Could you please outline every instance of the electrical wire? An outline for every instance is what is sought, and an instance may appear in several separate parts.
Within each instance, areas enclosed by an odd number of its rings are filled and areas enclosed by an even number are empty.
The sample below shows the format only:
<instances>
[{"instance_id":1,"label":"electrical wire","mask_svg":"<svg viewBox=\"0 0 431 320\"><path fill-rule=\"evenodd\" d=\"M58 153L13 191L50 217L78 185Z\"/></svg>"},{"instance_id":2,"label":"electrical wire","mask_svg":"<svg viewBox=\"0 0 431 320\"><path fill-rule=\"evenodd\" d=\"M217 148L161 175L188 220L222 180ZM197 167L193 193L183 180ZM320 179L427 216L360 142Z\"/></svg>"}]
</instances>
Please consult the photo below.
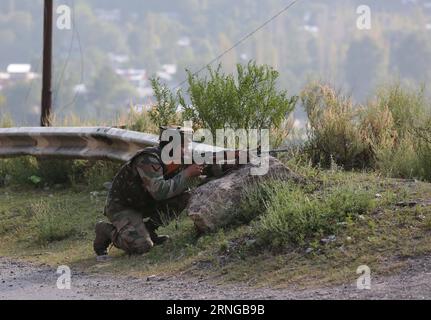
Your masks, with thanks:
<instances>
[{"instance_id":1,"label":"electrical wire","mask_svg":"<svg viewBox=\"0 0 431 320\"><path fill-rule=\"evenodd\" d=\"M192 77L198 74L220 59L225 55L244 42L254 35L256 33L265 27L270 23L276 19L288 10L300 0L294 0L281 10L278 12L273 16L251 32L246 35L239 40L231 47L226 50L214 58L201 68L196 71L197 72L192 73ZM189 80L186 79L184 80L174 87L174 91L179 88Z\"/></svg>"}]
</instances>

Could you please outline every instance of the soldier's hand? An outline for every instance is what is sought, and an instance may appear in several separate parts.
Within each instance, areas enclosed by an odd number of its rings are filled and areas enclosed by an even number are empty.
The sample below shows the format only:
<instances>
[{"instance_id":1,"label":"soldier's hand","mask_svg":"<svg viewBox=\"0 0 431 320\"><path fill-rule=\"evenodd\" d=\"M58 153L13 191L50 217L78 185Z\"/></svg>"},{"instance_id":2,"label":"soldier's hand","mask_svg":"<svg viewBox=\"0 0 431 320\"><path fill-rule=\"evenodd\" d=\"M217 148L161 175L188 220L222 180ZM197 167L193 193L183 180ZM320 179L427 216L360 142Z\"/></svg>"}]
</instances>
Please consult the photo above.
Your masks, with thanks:
<instances>
[{"instance_id":1,"label":"soldier's hand","mask_svg":"<svg viewBox=\"0 0 431 320\"><path fill-rule=\"evenodd\" d=\"M203 167L203 165L192 164L185 169L185 173L187 177L197 177L201 175L202 175Z\"/></svg>"}]
</instances>

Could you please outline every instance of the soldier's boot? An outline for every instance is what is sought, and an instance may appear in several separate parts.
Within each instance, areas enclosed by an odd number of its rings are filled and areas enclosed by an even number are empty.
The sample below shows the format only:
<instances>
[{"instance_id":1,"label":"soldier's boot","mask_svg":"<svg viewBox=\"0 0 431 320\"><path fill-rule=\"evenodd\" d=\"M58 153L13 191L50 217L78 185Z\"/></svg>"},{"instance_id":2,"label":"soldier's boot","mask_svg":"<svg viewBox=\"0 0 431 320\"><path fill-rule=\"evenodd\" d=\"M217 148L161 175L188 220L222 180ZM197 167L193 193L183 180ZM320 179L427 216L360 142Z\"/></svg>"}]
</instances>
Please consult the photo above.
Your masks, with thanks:
<instances>
[{"instance_id":1,"label":"soldier's boot","mask_svg":"<svg viewBox=\"0 0 431 320\"><path fill-rule=\"evenodd\" d=\"M94 241L93 244L93 248L96 254L99 256L107 255L107 250L109 246L112 242L112 236L115 230L115 228L112 224L105 222L101 221L96 224L95 229L96 236Z\"/></svg>"}]
</instances>

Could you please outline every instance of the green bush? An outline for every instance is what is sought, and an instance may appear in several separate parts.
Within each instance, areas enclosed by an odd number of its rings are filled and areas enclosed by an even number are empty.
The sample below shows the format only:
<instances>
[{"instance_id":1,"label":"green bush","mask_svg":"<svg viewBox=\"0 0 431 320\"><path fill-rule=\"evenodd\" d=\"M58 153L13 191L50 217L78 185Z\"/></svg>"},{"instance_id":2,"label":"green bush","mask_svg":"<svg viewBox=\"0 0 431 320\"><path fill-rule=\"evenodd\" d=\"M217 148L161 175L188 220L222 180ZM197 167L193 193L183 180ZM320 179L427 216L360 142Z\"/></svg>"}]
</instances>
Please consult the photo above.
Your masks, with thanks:
<instances>
[{"instance_id":1,"label":"green bush","mask_svg":"<svg viewBox=\"0 0 431 320\"><path fill-rule=\"evenodd\" d=\"M157 103L150 111L149 114L150 118L154 124L158 127L168 125L172 125L177 124L178 120L177 111L179 104L177 96L168 89L166 85L161 84L158 78L151 79L152 86Z\"/></svg>"},{"instance_id":2,"label":"green bush","mask_svg":"<svg viewBox=\"0 0 431 320\"><path fill-rule=\"evenodd\" d=\"M154 123L150 116L150 113L146 111L138 112L132 109L131 109L127 120L127 124L126 128L129 130L141 132L152 133L157 133L159 132L158 128Z\"/></svg>"},{"instance_id":3,"label":"green bush","mask_svg":"<svg viewBox=\"0 0 431 320\"><path fill-rule=\"evenodd\" d=\"M422 124L424 118L429 112L430 107L427 103L424 93L424 87L417 90L407 87L402 87L400 83L395 83L378 88L376 95L376 100L381 108L387 107L391 114L394 122L394 126L396 129L400 138L409 133L412 128Z\"/></svg>"},{"instance_id":4,"label":"green bush","mask_svg":"<svg viewBox=\"0 0 431 320\"><path fill-rule=\"evenodd\" d=\"M120 168L121 164L112 162L97 161L95 162L90 162L88 167L84 173L84 180L91 190L99 190L103 188L103 184L112 180Z\"/></svg>"},{"instance_id":5,"label":"green bush","mask_svg":"<svg viewBox=\"0 0 431 320\"><path fill-rule=\"evenodd\" d=\"M30 178L33 176L38 176L38 167L37 160L32 157L21 157L17 158L6 159L0 160L0 177L5 180L7 180L7 183L24 185L33 184Z\"/></svg>"},{"instance_id":6,"label":"green bush","mask_svg":"<svg viewBox=\"0 0 431 320\"><path fill-rule=\"evenodd\" d=\"M268 181L270 182L256 183L251 183L245 186L244 187L241 194L241 200L238 206L232 214L232 221L229 221L229 224L233 225L237 225L246 224L262 214L266 209L266 203L270 197L276 190L275 190L278 186L276 182Z\"/></svg>"},{"instance_id":7,"label":"green bush","mask_svg":"<svg viewBox=\"0 0 431 320\"><path fill-rule=\"evenodd\" d=\"M337 230L342 222L368 212L374 207L374 195L372 192L360 189L354 189L348 186L338 187L332 190L330 189L322 193L310 193L299 187L285 182L273 182L272 191L265 203L265 210L254 225L256 234L260 240L275 247L282 247L288 245L303 245L306 241L310 241L325 236L334 234Z\"/></svg>"},{"instance_id":8,"label":"green bush","mask_svg":"<svg viewBox=\"0 0 431 320\"><path fill-rule=\"evenodd\" d=\"M308 85L301 95L302 104L308 116L308 140L305 146L305 152L314 165L330 168L333 163L346 169L360 169L369 168L376 169L391 177L431 179L430 160L431 139L428 134L431 130L431 119L429 102L425 99L423 89L415 90L395 84L380 88L374 98L365 105L355 105L349 97L344 96L329 86L313 83Z\"/></svg>"},{"instance_id":9,"label":"green bush","mask_svg":"<svg viewBox=\"0 0 431 320\"><path fill-rule=\"evenodd\" d=\"M74 160L42 159L38 159L38 171L37 175L41 178L41 181L45 184L53 185L58 184L66 184L70 182L70 174L74 164Z\"/></svg>"},{"instance_id":10,"label":"green bush","mask_svg":"<svg viewBox=\"0 0 431 320\"><path fill-rule=\"evenodd\" d=\"M220 66L215 70L209 67L209 77L200 77L188 71L188 81L189 87L187 91L190 97L191 104L187 104L183 96L179 95L180 102L184 109L183 118L187 120L192 120L195 127L210 129L215 134L216 129L230 128L235 129L239 128L268 129L280 127L285 119L293 111L298 97L288 97L287 91L279 91L276 86L279 73L267 65L258 66L255 62L250 62L245 66L237 64L237 76L223 73Z\"/></svg>"},{"instance_id":11,"label":"green bush","mask_svg":"<svg viewBox=\"0 0 431 320\"><path fill-rule=\"evenodd\" d=\"M399 84L396 84L380 89L377 95L377 101L381 107L386 107L390 112L393 119L393 130L394 141L388 145L382 143L375 145L377 160L376 168L389 176L404 178L416 178L420 179L431 180L431 171L430 167L431 159L431 107L429 103L425 98L423 89L415 90L407 88L401 88Z\"/></svg>"},{"instance_id":12,"label":"green bush","mask_svg":"<svg viewBox=\"0 0 431 320\"><path fill-rule=\"evenodd\" d=\"M368 150L362 138L358 122L359 112L352 102L350 98L342 95L329 86L312 83L305 88L301 94L302 104L307 114L309 127L307 128L308 140L306 144L306 149L313 163L329 169L333 160L338 165L348 169L359 167L366 167L368 163L363 159L370 157L366 154Z\"/></svg>"},{"instance_id":13,"label":"green bush","mask_svg":"<svg viewBox=\"0 0 431 320\"><path fill-rule=\"evenodd\" d=\"M102 188L104 183L112 180L121 165L120 163L105 161L64 160L59 160L49 159L39 160L33 157L19 157L8 159L0 160L0 186L5 184L16 185L31 185L37 187L50 186L58 184L66 186L79 184L84 185L93 190L98 190Z\"/></svg>"}]
</instances>

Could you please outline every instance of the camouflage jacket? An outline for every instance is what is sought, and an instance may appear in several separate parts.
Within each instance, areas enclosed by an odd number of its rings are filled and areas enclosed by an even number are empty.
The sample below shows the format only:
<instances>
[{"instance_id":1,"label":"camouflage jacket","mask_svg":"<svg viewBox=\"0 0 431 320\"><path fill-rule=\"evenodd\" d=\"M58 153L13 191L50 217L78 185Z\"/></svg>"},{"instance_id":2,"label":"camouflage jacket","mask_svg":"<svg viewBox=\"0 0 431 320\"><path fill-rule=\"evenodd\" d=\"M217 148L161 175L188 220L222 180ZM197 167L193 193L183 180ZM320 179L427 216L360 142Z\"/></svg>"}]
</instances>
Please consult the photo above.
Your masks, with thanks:
<instances>
[{"instance_id":1,"label":"camouflage jacket","mask_svg":"<svg viewBox=\"0 0 431 320\"><path fill-rule=\"evenodd\" d=\"M136 155L128 162L123 166L115 177L110 191L108 195L107 204L110 211L114 208L133 208L139 210L148 207L157 202L174 197L181 194L189 188L193 180L186 177L183 170L185 168L181 167L176 171L167 176L167 167L163 163L160 156L160 148L156 147L151 147L143 150Z\"/></svg>"}]
</instances>

